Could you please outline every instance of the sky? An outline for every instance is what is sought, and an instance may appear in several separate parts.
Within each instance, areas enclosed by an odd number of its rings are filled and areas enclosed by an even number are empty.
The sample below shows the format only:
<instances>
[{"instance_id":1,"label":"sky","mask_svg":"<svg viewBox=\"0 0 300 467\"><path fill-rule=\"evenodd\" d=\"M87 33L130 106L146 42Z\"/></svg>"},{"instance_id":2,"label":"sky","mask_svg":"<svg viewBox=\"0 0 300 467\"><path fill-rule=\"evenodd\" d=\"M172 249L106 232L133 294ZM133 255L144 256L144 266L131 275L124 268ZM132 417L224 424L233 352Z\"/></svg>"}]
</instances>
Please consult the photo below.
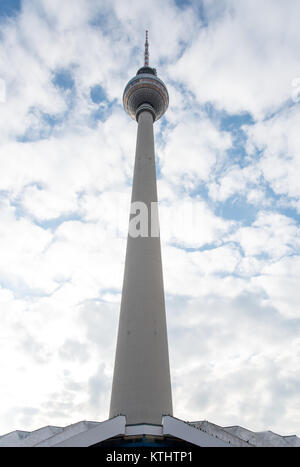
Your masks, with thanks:
<instances>
[{"instance_id":1,"label":"sky","mask_svg":"<svg viewBox=\"0 0 300 467\"><path fill-rule=\"evenodd\" d=\"M15 430L34 430L46 425L64 426L83 420L104 421L108 416L124 265L137 125L122 109L122 96L125 85L143 63L144 30L149 29L150 62L169 89L170 101L168 112L155 126L160 221L174 416L189 421L206 420L222 426L239 425L254 431L271 430L281 435L300 434L300 186L299 179L300 69L299 0L265 0L163 0L130 0L0 0L0 368L0 435Z\"/></svg>"}]
</instances>

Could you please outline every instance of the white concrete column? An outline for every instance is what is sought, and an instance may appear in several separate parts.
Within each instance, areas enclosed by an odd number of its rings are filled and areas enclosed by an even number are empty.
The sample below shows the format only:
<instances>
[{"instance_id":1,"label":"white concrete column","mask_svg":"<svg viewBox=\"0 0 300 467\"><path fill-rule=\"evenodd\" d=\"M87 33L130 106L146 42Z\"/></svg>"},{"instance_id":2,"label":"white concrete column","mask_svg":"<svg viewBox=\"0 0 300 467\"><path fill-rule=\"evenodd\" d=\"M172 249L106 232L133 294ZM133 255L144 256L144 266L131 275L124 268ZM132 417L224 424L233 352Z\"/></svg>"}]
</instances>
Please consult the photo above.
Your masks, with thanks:
<instances>
[{"instance_id":1,"label":"white concrete column","mask_svg":"<svg viewBox=\"0 0 300 467\"><path fill-rule=\"evenodd\" d=\"M151 238L151 230L149 226L149 237L128 237L123 287L116 355L110 409L110 418L119 414L126 415L127 424L149 423L156 424L162 424L162 415L172 415L172 401L169 362L165 307L161 253L160 236ZM142 202L147 205L150 218L151 210L151 203L157 202L157 193L153 125L153 117L149 111L142 111L138 118L138 128L135 165L132 192L132 203Z\"/></svg>"}]
</instances>

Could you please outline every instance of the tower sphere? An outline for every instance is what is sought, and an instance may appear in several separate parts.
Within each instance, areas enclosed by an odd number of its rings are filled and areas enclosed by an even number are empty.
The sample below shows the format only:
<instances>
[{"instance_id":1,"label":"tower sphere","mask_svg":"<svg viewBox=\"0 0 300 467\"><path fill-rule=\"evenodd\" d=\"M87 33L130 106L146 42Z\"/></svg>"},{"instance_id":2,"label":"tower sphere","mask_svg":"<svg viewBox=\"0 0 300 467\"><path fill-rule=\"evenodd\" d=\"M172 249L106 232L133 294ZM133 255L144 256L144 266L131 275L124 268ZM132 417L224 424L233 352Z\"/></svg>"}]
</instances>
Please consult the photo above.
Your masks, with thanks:
<instances>
[{"instance_id":1,"label":"tower sphere","mask_svg":"<svg viewBox=\"0 0 300 467\"><path fill-rule=\"evenodd\" d=\"M167 110L169 103L169 97L167 89L163 81L158 78L156 74L156 70L148 66L144 66L138 70L137 75L129 81L125 88L123 96L123 102L124 108L131 118L137 121L140 111L147 109L152 113L154 121L159 120Z\"/></svg>"}]
</instances>

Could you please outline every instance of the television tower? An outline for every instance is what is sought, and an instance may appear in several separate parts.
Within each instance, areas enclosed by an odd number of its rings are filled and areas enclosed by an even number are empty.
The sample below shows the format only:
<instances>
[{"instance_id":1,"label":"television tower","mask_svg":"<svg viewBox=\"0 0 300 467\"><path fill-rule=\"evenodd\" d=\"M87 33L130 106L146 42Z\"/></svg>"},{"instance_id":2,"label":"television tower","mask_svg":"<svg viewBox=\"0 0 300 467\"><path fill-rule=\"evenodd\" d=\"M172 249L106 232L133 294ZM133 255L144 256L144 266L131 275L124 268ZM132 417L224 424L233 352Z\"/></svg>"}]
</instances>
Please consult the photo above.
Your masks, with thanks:
<instances>
[{"instance_id":1,"label":"television tower","mask_svg":"<svg viewBox=\"0 0 300 467\"><path fill-rule=\"evenodd\" d=\"M123 99L124 109L138 124L134 174L132 190L130 222L134 217L133 206L137 203L147 207L146 211L148 215L146 232L133 236L129 229L119 324L110 409L110 418L120 415L125 415L127 425L143 423L162 425L162 415L172 415L172 401L169 360L160 239L158 224L156 172L153 126L154 122L161 118L168 108L169 98L166 86L157 76L156 70L149 66L149 54L148 31L146 31L145 55L144 66L138 70L136 76L130 80L124 90Z\"/></svg>"},{"instance_id":2,"label":"television tower","mask_svg":"<svg viewBox=\"0 0 300 467\"><path fill-rule=\"evenodd\" d=\"M149 66L149 53L148 32L146 32L145 55L144 67L139 69L136 76L130 80L124 91L123 100L125 110L138 124L135 164L132 192L131 217L129 226L122 298L109 420L100 422L82 421L63 427L49 425L31 432L17 430L0 436L0 447L103 447L106 461L120 461L119 448L157 447L155 461L188 462L195 453L194 447L300 447L300 439L296 436L281 436L270 431L254 432L239 426L221 427L206 421L187 422L172 416L172 402L165 309L157 201L157 196L153 125L167 110L169 101L168 92L165 85L156 75L156 70ZM146 227L141 225L145 220L136 211L147 212ZM131 229L132 221L136 229ZM141 454L129 454L137 457Z\"/></svg>"}]
</instances>

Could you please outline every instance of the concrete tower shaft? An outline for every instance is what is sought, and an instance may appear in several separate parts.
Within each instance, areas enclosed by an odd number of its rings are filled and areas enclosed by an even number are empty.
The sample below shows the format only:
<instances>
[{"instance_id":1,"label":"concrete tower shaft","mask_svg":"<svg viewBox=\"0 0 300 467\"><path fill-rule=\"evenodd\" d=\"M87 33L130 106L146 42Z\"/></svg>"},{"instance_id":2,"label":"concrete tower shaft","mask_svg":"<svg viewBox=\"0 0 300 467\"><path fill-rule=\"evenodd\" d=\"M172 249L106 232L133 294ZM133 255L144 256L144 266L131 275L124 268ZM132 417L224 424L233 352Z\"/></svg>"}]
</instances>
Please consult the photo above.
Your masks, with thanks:
<instances>
[{"instance_id":1,"label":"concrete tower shaft","mask_svg":"<svg viewBox=\"0 0 300 467\"><path fill-rule=\"evenodd\" d=\"M125 415L127 424L138 424L143 423L162 424L162 415L172 415L172 401L164 294L161 254L161 247L159 233L154 238L149 230L149 236L145 237L140 236L136 238L128 234L124 277L114 373L112 389L110 412L110 418L120 414ZM141 98L135 110L138 127L135 163L131 203L140 202L147 206L149 215L157 216L151 223L158 225L158 214L156 210L151 210L151 203L157 203L157 192L153 124L156 114L155 102L147 100ZM126 112L128 107L124 104Z\"/></svg>"}]
</instances>

